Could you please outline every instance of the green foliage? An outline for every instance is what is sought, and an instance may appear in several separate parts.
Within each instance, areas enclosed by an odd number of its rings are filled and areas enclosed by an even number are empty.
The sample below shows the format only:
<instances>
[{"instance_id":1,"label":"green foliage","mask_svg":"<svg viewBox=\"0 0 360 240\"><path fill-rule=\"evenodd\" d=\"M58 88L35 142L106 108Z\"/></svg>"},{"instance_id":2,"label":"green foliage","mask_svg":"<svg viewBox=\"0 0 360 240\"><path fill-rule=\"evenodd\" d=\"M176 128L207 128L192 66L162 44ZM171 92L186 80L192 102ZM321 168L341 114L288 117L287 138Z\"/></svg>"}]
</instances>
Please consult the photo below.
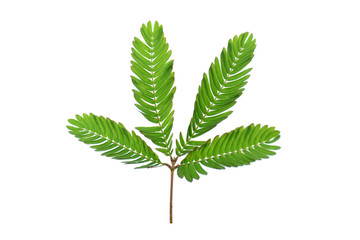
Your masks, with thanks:
<instances>
[{"instance_id":1,"label":"green foliage","mask_svg":"<svg viewBox=\"0 0 360 240\"><path fill-rule=\"evenodd\" d=\"M241 96L248 79L250 77L249 73L251 68L243 70L250 62L253 58L256 45L252 34L244 33L239 36L235 36L234 38L229 40L227 49L223 48L220 56L220 60L216 57L209 70L208 75L204 73L202 81L195 102L193 116L188 127L186 141L182 140L182 134L180 134L180 141L176 142L177 147L176 152L179 157L192 151L194 148L203 144L203 142L195 142L192 139L202 135L215 127L219 123L228 117L233 112L228 110L236 103L236 99Z\"/></svg>"},{"instance_id":2,"label":"green foliage","mask_svg":"<svg viewBox=\"0 0 360 240\"><path fill-rule=\"evenodd\" d=\"M133 91L136 102L136 106L151 125L146 127L136 127L137 130L156 145L158 151L170 157L171 164L161 162L159 158L147 144L137 135L132 130L131 134L121 123L117 123L107 118L84 114L83 116L76 115L76 119L68 120L72 125L67 126L71 133L81 141L89 145L97 151L103 151L102 155L116 159L124 160L128 164L141 164L140 168L148 168L167 165L173 172L177 167L177 173L180 178L184 177L190 182L194 179L199 179L199 174L207 174L203 167L218 169L247 165L254 161L274 155L278 147L271 144L280 138L279 132L272 127L256 125L251 125L245 128L241 127L210 140L193 140L215 127L232 113L230 109L242 94L252 68L246 68L253 58L256 45L252 34L244 33L234 37L228 41L227 48L223 48L220 57L216 57L209 69L208 74L204 73L195 101L193 114L185 138L181 132L176 143L176 155L173 157L172 130L174 118L173 99L176 90L174 83L173 60L170 60L171 52L164 36L163 27L158 22L152 23L148 21L147 25L143 24L140 30L142 39L135 37L133 42L131 68L135 76L130 76L135 87ZM177 158L186 155L180 164L176 165Z\"/></svg>"},{"instance_id":3,"label":"green foliage","mask_svg":"<svg viewBox=\"0 0 360 240\"><path fill-rule=\"evenodd\" d=\"M171 132L174 120L172 106L173 97L176 90L173 86L174 82L173 64L173 60L170 60L171 52L164 36L162 25L159 25L156 21L153 27L150 21L146 26L142 24L141 32L144 42L135 37L133 42L132 55L133 59L131 69L136 76L131 77L134 84L137 90L133 90L135 98L137 102L136 106L141 112L153 125L150 127L136 127L144 136L148 138L159 147L158 150L168 156L172 155L172 136Z\"/></svg>"},{"instance_id":4,"label":"green foliage","mask_svg":"<svg viewBox=\"0 0 360 240\"><path fill-rule=\"evenodd\" d=\"M225 167L236 167L245 165L249 165L252 161L263 159L275 154L274 150L280 149L279 147L271 144L280 138L280 132L273 127L254 125L253 124L245 128L240 127L228 133L226 133L221 136L217 136L212 140L208 140L205 144L200 147L197 147L182 160L177 170L177 174L181 178L185 177L190 183L194 179L199 179L199 173L206 175L207 173L202 167L202 165L210 168L219 169L225 169Z\"/></svg>"},{"instance_id":5,"label":"green foliage","mask_svg":"<svg viewBox=\"0 0 360 240\"><path fill-rule=\"evenodd\" d=\"M101 116L100 117L90 113L89 115L85 114L81 117L80 115L76 115L76 119L70 119L68 120L71 125L68 125L69 132L79 139L79 141L89 144L91 148L96 149L94 150L103 152L102 155L120 160L132 159L128 161L123 162L127 164L144 164L138 168L148 168L158 166L162 164L159 158L143 140L133 132L131 134L122 124Z\"/></svg>"},{"instance_id":6,"label":"green foliage","mask_svg":"<svg viewBox=\"0 0 360 240\"><path fill-rule=\"evenodd\" d=\"M143 135L157 145L157 150L170 158L170 164L161 162L158 156L134 131L130 132L121 124L107 118L90 114L76 115L76 119L69 119L68 131L96 151L101 151L103 155L115 159L123 160L125 164L140 164L137 168L151 168L159 166L166 166L171 170L170 199L170 223L172 223L172 197L174 172L177 168L177 175L189 181L200 178L199 174L206 175L205 167L216 169L222 169L247 165L256 160L267 158L275 153L280 147L272 144L280 138L280 132L273 127L263 126L251 124L247 127L241 127L210 140L193 140L215 127L232 113L231 109L242 94L252 68L246 68L253 58L256 45L252 34L246 33L241 34L229 40L227 48L223 48L219 58L215 58L209 69L208 74L204 73L195 101L193 114L185 138L181 132L176 143L176 155L174 156L172 128L174 119L173 100L176 89L174 83L173 60L170 60L171 52L163 32L163 26L157 22L153 24L149 21L147 25L143 24L140 30L143 39L135 38L133 42L132 53L131 69L134 74L131 78L136 89L133 89L136 106L144 117L150 122L150 126L135 128ZM180 164L176 164L178 158L186 155Z\"/></svg>"}]
</instances>

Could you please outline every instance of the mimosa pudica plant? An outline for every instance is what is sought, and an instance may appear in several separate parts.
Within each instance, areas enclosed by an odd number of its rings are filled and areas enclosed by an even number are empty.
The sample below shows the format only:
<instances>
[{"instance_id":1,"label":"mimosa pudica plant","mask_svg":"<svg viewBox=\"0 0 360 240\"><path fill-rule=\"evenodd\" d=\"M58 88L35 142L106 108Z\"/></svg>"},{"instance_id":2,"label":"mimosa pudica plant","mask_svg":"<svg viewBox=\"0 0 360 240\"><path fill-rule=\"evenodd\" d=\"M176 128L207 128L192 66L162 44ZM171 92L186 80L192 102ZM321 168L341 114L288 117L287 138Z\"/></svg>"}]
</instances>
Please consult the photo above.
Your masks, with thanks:
<instances>
[{"instance_id":1,"label":"mimosa pudica plant","mask_svg":"<svg viewBox=\"0 0 360 240\"><path fill-rule=\"evenodd\" d=\"M174 174L176 170L178 178L185 178L189 183L207 173L204 167L218 169L248 165L252 162L266 158L274 154L280 147L272 144L280 138L280 132L273 127L252 124L246 127L242 126L222 135L206 140L198 140L199 137L215 127L233 112L229 109L235 105L236 101L242 94L252 68L246 68L253 58L256 45L252 34L246 32L234 37L228 41L227 48L223 48L219 58L215 58L207 73L204 73L195 101L193 114L185 135L181 131L174 147L172 129L174 120L173 99L176 89L174 83L173 60L171 60L171 51L164 35L162 26L157 21L153 24L149 21L147 25L143 24L140 30L142 39L135 37L133 42L131 68L134 75L130 77L135 87L133 91L137 107L145 118L150 122L148 127L135 127L142 135L150 140L157 146L156 150L168 157L170 161L164 163L139 135L126 129L123 124L104 117L91 114L76 115L75 119L69 119L68 131L96 151L100 151L104 156L123 161L127 164L137 164L136 169L166 166L170 171L170 223L173 223L173 188Z\"/></svg>"}]
</instances>

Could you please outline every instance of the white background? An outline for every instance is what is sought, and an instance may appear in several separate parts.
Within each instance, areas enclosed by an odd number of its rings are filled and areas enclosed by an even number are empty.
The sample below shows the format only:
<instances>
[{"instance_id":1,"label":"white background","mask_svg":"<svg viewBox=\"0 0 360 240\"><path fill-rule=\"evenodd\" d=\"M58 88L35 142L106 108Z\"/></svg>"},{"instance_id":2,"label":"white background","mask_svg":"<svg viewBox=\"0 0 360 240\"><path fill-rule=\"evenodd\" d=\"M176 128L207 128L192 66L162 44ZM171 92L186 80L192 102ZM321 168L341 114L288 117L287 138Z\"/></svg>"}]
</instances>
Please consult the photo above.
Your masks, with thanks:
<instances>
[{"instance_id":1,"label":"white background","mask_svg":"<svg viewBox=\"0 0 360 240\"><path fill-rule=\"evenodd\" d=\"M360 240L360 218L359 97L360 18L356 1L171 1L153 1L0 1L0 87L1 121L0 186L0 239L233 239L259 240L264 239L335 239ZM149 170L136 170L117 161L102 157L66 132L67 119L84 112L107 116L122 123L130 130L137 126L148 126L146 119L135 109L130 78L130 54L133 37L140 36L139 28L149 20L157 20L162 24L173 55L177 90L174 101L175 117L174 135L186 130L193 111L193 103L203 74L231 37L246 31L252 32L257 40L256 55L251 65L254 69L244 94L233 108L234 113L214 130L205 135L205 139L253 122L275 126L280 130L282 137L278 143L282 148L277 155L249 166L218 171L210 169L208 175L193 183L176 178L174 193L174 225L168 224L169 172L166 167Z\"/></svg>"}]
</instances>

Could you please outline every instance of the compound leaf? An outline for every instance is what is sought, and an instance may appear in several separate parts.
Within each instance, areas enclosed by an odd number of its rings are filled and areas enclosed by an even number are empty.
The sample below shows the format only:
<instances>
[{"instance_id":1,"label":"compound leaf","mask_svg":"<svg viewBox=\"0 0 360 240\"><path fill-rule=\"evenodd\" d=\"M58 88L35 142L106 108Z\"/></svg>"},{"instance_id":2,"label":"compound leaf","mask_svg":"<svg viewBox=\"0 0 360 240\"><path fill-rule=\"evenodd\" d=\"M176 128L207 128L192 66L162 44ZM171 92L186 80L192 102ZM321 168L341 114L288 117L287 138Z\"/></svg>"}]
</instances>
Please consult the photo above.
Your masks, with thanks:
<instances>
[{"instance_id":1,"label":"compound leaf","mask_svg":"<svg viewBox=\"0 0 360 240\"><path fill-rule=\"evenodd\" d=\"M147 25L143 24L140 30L143 40L135 38L133 42L132 55L133 59L131 69L136 76L132 76L132 80L137 90L134 90L134 97L137 102L136 106L147 120L153 123L152 127L136 127L143 135L151 140L155 144L161 148L155 148L169 157L172 152L172 136L173 116L172 103L174 94L177 88L173 87L174 81L173 64L173 60L170 60L171 52L163 32L163 26L156 21L153 26L150 20Z\"/></svg>"},{"instance_id":2,"label":"compound leaf","mask_svg":"<svg viewBox=\"0 0 360 240\"><path fill-rule=\"evenodd\" d=\"M79 139L79 141L83 142L88 145L96 151L102 151L102 155L120 160L132 160L123 162L129 164L146 164L136 168L148 168L163 165L156 153L154 153L150 147L138 136L134 132L130 133L121 123L117 123L111 119L89 113L89 115L85 114L82 116L76 114L76 119L69 119L68 122L72 125L66 126L70 130L69 132Z\"/></svg>"},{"instance_id":3,"label":"compound leaf","mask_svg":"<svg viewBox=\"0 0 360 240\"><path fill-rule=\"evenodd\" d=\"M280 138L280 132L273 127L255 125L252 124L245 128L240 127L228 133L226 133L220 136L216 136L213 140L209 140L200 147L195 148L182 160L177 169L179 178L185 177L190 182L194 179L199 179L199 173L205 175L208 173L201 167L204 166L216 169L224 169L228 167L236 167L245 165L249 165L252 161L263 159L275 154L274 150L278 150L280 147L271 144Z\"/></svg>"},{"instance_id":4,"label":"compound leaf","mask_svg":"<svg viewBox=\"0 0 360 240\"><path fill-rule=\"evenodd\" d=\"M208 74L204 74L195 102L193 115L188 128L185 143L179 143L176 152L178 156L184 155L200 145L190 145L192 139L202 135L212 129L218 124L227 118L232 112L227 110L232 107L236 102L237 98L241 95L247 82L251 68L244 69L250 62L253 58L256 45L252 35L244 33L239 36L235 36L234 38L229 40L227 49L223 49L220 55L220 59L216 58L210 67Z\"/></svg>"}]
</instances>

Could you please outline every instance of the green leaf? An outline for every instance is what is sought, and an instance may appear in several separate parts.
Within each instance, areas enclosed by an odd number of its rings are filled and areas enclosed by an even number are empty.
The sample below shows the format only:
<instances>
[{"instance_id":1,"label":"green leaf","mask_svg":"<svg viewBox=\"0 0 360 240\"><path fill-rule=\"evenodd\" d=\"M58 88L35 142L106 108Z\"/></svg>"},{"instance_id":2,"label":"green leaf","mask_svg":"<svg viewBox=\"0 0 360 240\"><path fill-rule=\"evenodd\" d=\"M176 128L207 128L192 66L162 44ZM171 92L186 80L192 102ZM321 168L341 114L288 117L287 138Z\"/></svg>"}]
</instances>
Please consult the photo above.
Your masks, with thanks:
<instances>
[{"instance_id":1,"label":"green leaf","mask_svg":"<svg viewBox=\"0 0 360 240\"><path fill-rule=\"evenodd\" d=\"M194 179L199 179L198 173L207 175L207 172L202 167L201 165L211 168L218 169L223 169L229 167L236 167L246 165L253 161L263 159L275 154L274 150L280 149L278 146L268 144L269 141L280 137L280 132L273 127L263 126L250 124L247 128L240 127L230 132L224 134L220 136L216 136L213 140L209 140L200 147L195 147L180 163L179 167L183 173L178 171L179 178L184 175L187 180L191 182Z\"/></svg>"},{"instance_id":2,"label":"green leaf","mask_svg":"<svg viewBox=\"0 0 360 240\"><path fill-rule=\"evenodd\" d=\"M155 144L161 148L155 148L169 157L172 150L172 133L171 135L173 118L172 102L176 88L172 86L174 85L173 60L170 60L171 52L163 32L163 26L156 22L153 25L150 21L146 24L143 24L140 30L143 39L135 38L133 42L132 56L133 58L131 69L136 76L132 76L132 80L137 91L134 90L134 96L137 102L136 106L147 120L152 123L152 127L141 127L137 128L143 135L151 140Z\"/></svg>"},{"instance_id":3,"label":"green leaf","mask_svg":"<svg viewBox=\"0 0 360 240\"><path fill-rule=\"evenodd\" d=\"M133 132L132 135L121 123L117 123L109 118L105 118L101 116L97 116L91 113L89 115L85 114L82 116L76 114L76 119L69 119L68 122L72 125L66 126L70 130L69 132L79 139L79 141L83 142L88 145L96 151L103 151L102 155L116 159L136 159L135 163L143 163L150 164L154 166L163 165L159 158L142 139Z\"/></svg>"},{"instance_id":4,"label":"green leaf","mask_svg":"<svg viewBox=\"0 0 360 240\"><path fill-rule=\"evenodd\" d=\"M189 143L192 139L202 135L215 127L230 115L232 111L226 111L233 106L238 98L242 93L250 72L252 68L244 69L250 62L254 55L254 51L256 46L255 41L252 36L247 33L244 33L239 36L235 36L234 38L229 40L227 49L223 48L219 59L217 56L211 65L208 74L204 74L195 102L193 115L187 130L186 142L179 147L176 151L178 156L186 154L188 150L199 146L190 146Z\"/></svg>"},{"instance_id":5,"label":"green leaf","mask_svg":"<svg viewBox=\"0 0 360 240\"><path fill-rule=\"evenodd\" d=\"M177 174L179 178L183 178L184 176L184 171L183 170L184 166L182 165L181 167L180 165L177 169Z\"/></svg>"}]
</instances>

